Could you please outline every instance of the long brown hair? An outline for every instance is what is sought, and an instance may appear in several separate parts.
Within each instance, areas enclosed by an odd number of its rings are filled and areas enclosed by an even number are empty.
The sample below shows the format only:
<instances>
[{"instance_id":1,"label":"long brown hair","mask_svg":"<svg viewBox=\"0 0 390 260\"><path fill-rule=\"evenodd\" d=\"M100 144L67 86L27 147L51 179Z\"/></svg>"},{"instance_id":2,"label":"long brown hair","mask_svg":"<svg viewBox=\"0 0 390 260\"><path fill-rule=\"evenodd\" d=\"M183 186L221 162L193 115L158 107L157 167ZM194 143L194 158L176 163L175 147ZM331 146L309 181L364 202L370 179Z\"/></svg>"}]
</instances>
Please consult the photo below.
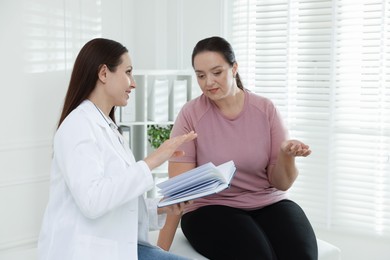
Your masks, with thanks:
<instances>
[{"instance_id":1,"label":"long brown hair","mask_svg":"<svg viewBox=\"0 0 390 260\"><path fill-rule=\"evenodd\" d=\"M60 119L58 124L58 128L65 118L91 94L95 87L98 79L98 73L101 66L105 64L111 72L115 72L117 68L122 62L121 57L123 54L128 52L127 48L115 41L102 38L97 38L88 42L83 46L78 55L75 62L71 76ZM115 107L113 107L110 112L109 117L115 122L114 111L115 113Z\"/></svg>"},{"instance_id":2,"label":"long brown hair","mask_svg":"<svg viewBox=\"0 0 390 260\"><path fill-rule=\"evenodd\" d=\"M227 63L231 66L233 66L236 61L235 55L232 47L228 41L227 41L223 38L217 36L213 36L213 37L206 38L198 42L194 48L192 54L192 65L194 68L194 59L196 55L202 52L207 51L215 52L220 53ZM235 78L238 88L244 90L244 88L239 75L237 71Z\"/></svg>"}]
</instances>

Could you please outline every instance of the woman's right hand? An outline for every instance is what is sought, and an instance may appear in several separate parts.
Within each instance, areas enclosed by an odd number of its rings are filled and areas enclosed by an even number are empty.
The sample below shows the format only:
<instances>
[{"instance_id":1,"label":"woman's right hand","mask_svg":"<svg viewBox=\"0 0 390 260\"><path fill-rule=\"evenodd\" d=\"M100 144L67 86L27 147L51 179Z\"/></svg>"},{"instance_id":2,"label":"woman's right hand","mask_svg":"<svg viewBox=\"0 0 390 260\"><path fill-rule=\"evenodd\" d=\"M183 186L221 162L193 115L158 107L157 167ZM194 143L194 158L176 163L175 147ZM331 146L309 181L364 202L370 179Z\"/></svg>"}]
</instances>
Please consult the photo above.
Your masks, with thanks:
<instances>
[{"instance_id":1,"label":"woman's right hand","mask_svg":"<svg viewBox=\"0 0 390 260\"><path fill-rule=\"evenodd\" d=\"M177 150L179 146L183 144L184 142L188 142L194 140L197 136L197 134L192 131L187 134L186 134L172 138L167 140L158 148L144 159L144 160L151 170L157 167L170 158L173 157L183 156L184 152L183 151L179 151Z\"/></svg>"},{"instance_id":2,"label":"woman's right hand","mask_svg":"<svg viewBox=\"0 0 390 260\"><path fill-rule=\"evenodd\" d=\"M193 203L193 201L185 201L187 202L183 202L167 206L163 207L157 209L159 215L160 214L171 214L179 216L180 215L183 213L185 206L189 205Z\"/></svg>"}]
</instances>

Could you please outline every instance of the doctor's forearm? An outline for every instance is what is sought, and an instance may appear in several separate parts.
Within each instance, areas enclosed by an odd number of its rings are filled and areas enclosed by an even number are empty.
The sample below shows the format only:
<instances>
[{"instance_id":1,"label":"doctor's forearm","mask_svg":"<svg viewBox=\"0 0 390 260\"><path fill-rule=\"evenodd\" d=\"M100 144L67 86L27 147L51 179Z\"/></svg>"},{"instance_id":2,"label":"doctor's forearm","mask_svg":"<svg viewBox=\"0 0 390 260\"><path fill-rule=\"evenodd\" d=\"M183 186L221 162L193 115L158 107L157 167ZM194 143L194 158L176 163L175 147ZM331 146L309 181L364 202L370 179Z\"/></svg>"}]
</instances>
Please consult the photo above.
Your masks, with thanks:
<instances>
[{"instance_id":1,"label":"doctor's forearm","mask_svg":"<svg viewBox=\"0 0 390 260\"><path fill-rule=\"evenodd\" d=\"M152 170L160 165L164 162L163 158L159 158L158 154L154 153L151 154L145 158L144 157L144 161L148 166L151 171Z\"/></svg>"}]
</instances>

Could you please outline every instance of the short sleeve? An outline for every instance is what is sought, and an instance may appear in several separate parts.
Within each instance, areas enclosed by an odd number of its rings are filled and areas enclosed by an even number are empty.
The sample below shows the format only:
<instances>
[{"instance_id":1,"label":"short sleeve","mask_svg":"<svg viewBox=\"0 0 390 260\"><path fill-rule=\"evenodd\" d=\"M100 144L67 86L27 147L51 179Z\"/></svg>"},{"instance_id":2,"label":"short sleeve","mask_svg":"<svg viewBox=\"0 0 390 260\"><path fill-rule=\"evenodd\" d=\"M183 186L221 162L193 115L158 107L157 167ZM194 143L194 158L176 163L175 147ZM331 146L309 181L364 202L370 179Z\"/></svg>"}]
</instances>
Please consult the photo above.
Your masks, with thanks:
<instances>
[{"instance_id":1,"label":"short sleeve","mask_svg":"<svg viewBox=\"0 0 390 260\"><path fill-rule=\"evenodd\" d=\"M277 159L280 149L282 142L286 140L288 136L288 132L284 125L281 115L276 107L271 103L272 105L272 109L269 109L269 115L271 130L271 151L270 164L272 165L276 164Z\"/></svg>"}]
</instances>

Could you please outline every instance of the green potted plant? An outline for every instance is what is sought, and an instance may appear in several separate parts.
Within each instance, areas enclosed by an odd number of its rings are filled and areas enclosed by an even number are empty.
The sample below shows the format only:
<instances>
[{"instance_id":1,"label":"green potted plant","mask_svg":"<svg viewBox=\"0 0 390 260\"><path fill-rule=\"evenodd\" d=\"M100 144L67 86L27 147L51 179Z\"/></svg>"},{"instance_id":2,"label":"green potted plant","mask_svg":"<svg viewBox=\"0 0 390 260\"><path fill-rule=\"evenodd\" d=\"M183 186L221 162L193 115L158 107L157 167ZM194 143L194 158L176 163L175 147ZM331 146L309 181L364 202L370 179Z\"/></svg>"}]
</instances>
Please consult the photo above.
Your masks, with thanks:
<instances>
[{"instance_id":1,"label":"green potted plant","mask_svg":"<svg viewBox=\"0 0 390 260\"><path fill-rule=\"evenodd\" d=\"M152 148L157 149L165 140L169 139L171 130L172 129L172 125L148 125L147 129L148 141Z\"/></svg>"},{"instance_id":2,"label":"green potted plant","mask_svg":"<svg viewBox=\"0 0 390 260\"><path fill-rule=\"evenodd\" d=\"M158 148L165 140L169 139L171 130L172 129L172 125L148 125L147 128L148 141L150 145L149 150L149 152L152 152L153 150ZM166 162L160 166L154 169L154 172L161 173L167 173L168 163Z\"/></svg>"}]
</instances>

